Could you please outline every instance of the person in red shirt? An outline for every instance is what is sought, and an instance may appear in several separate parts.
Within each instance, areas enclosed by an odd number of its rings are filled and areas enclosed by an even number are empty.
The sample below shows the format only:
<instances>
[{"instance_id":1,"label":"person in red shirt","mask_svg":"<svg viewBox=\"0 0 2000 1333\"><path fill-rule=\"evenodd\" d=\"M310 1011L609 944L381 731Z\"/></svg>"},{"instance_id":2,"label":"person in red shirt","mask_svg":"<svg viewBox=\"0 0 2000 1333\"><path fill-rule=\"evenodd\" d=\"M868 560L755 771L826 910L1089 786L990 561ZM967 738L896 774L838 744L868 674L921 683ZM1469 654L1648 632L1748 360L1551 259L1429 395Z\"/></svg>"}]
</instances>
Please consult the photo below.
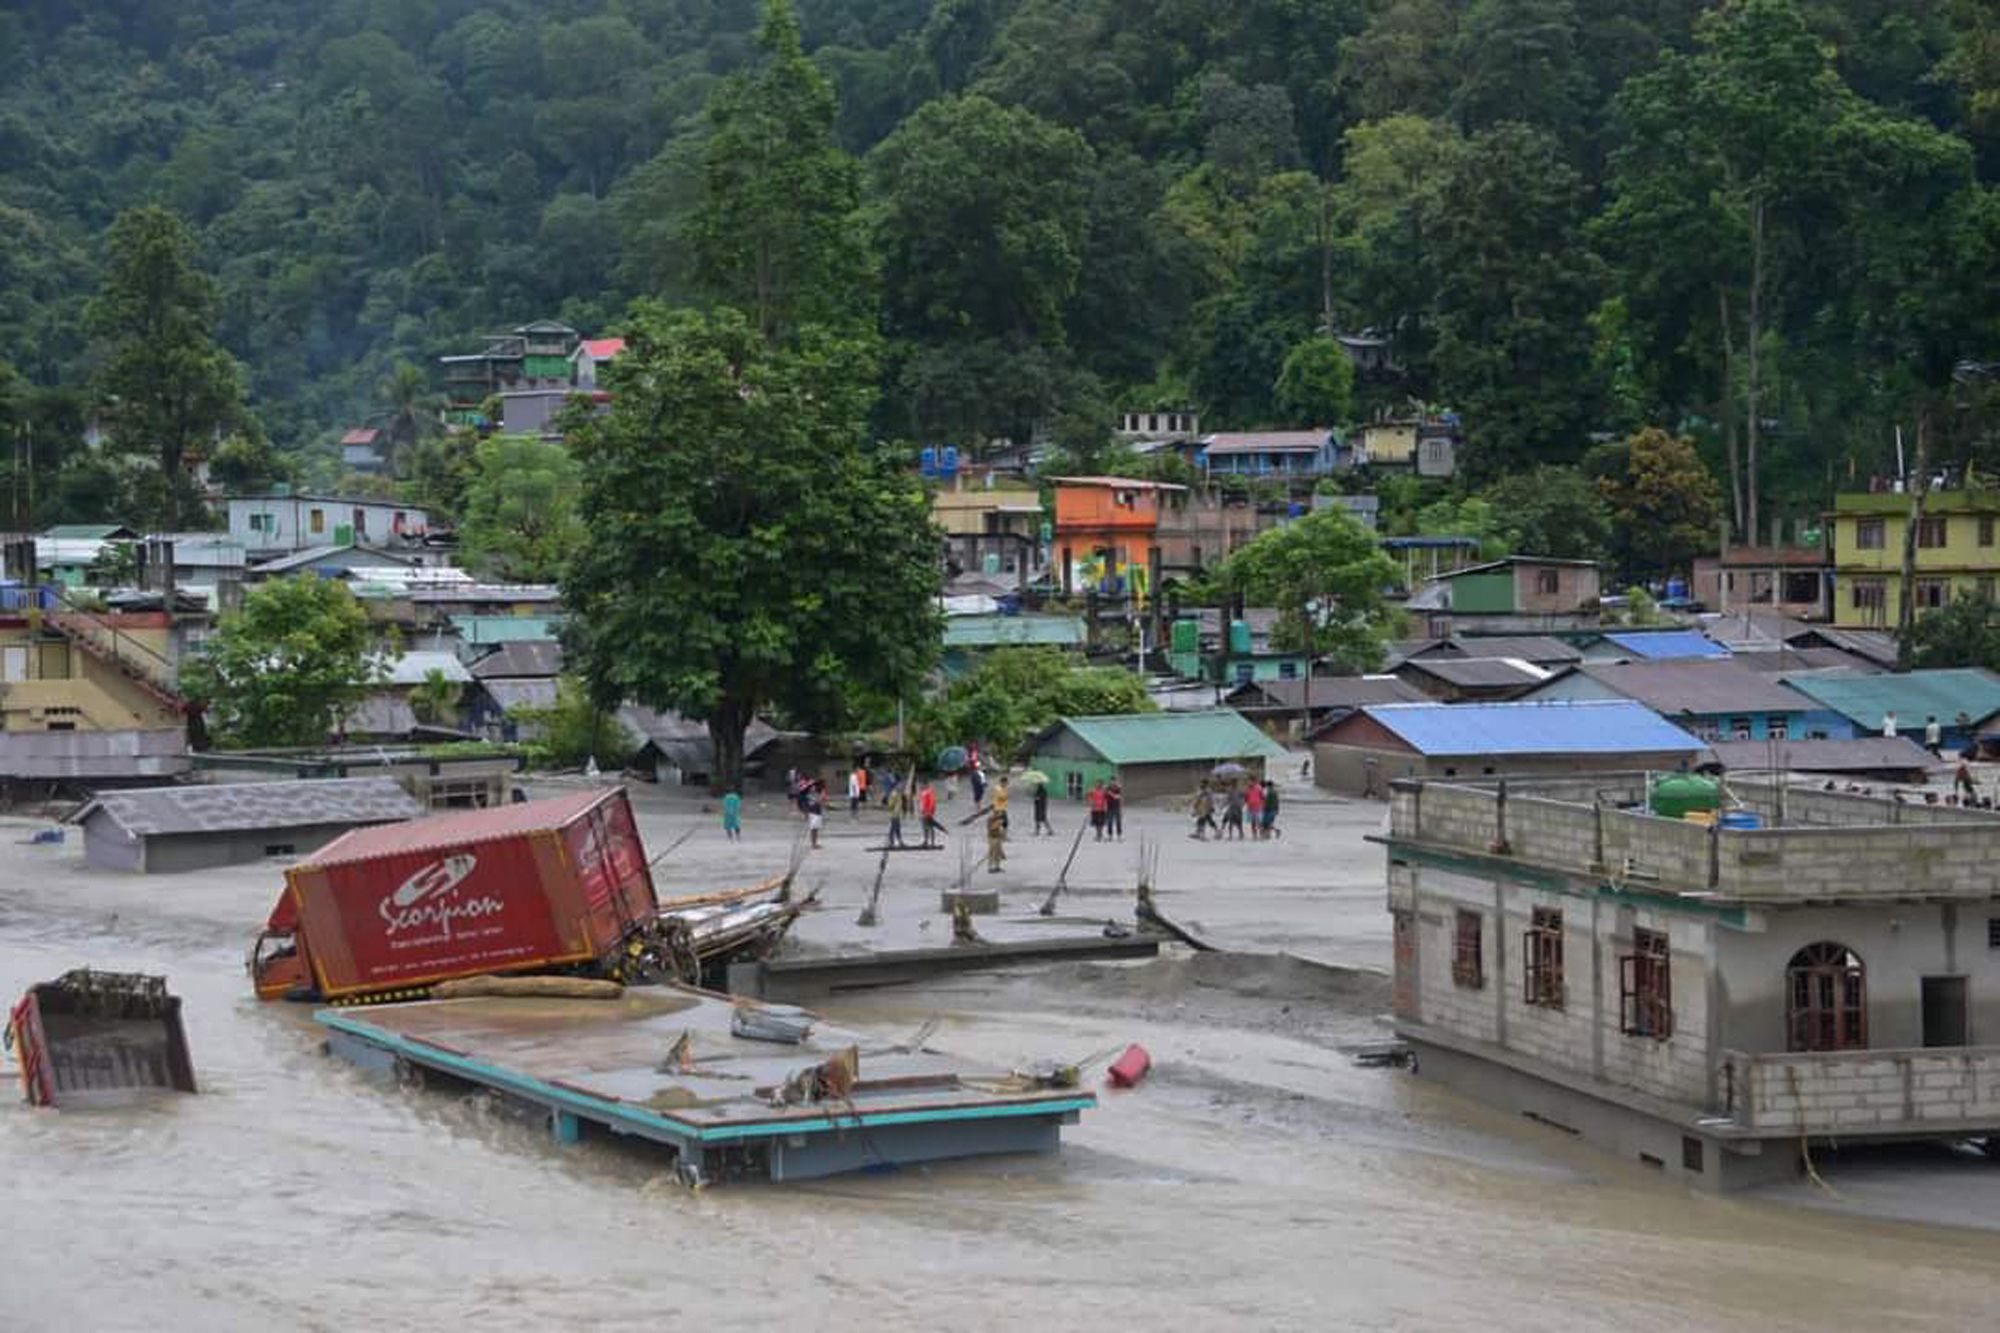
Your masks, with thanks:
<instances>
[{"instance_id":1,"label":"person in red shirt","mask_svg":"<svg viewBox=\"0 0 2000 1333\"><path fill-rule=\"evenodd\" d=\"M922 821L923 835L923 846L932 847L937 845L936 836L943 831L936 818L937 796L934 784L926 783L918 797L918 810Z\"/></svg>"},{"instance_id":2,"label":"person in red shirt","mask_svg":"<svg viewBox=\"0 0 2000 1333\"><path fill-rule=\"evenodd\" d=\"M1262 820L1264 801L1264 792L1261 783L1253 780L1248 785L1245 797L1249 825L1253 832L1253 837L1260 841L1265 836Z\"/></svg>"},{"instance_id":3,"label":"person in red shirt","mask_svg":"<svg viewBox=\"0 0 2000 1333\"><path fill-rule=\"evenodd\" d=\"M1103 841L1109 798L1102 780L1093 784L1088 794L1090 821L1097 841Z\"/></svg>"}]
</instances>

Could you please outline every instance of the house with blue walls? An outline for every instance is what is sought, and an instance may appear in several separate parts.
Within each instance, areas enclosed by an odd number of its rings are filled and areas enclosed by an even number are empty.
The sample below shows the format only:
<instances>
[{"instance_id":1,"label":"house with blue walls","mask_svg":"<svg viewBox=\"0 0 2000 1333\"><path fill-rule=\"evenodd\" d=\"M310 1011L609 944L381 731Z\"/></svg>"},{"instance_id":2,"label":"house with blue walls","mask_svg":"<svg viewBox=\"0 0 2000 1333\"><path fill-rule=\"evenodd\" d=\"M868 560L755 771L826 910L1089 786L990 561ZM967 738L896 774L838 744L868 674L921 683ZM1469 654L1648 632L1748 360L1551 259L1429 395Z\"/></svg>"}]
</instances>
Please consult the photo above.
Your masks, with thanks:
<instances>
[{"instance_id":1,"label":"house with blue walls","mask_svg":"<svg viewBox=\"0 0 2000 1333\"><path fill-rule=\"evenodd\" d=\"M1848 716L1739 662L1728 659L1683 659L1632 663L1584 663L1520 697L1525 701L1572 701L1622 699L1637 701L1700 739L1712 741L1825 738L1842 740L1857 734Z\"/></svg>"},{"instance_id":2,"label":"house with blue walls","mask_svg":"<svg viewBox=\"0 0 2000 1333\"><path fill-rule=\"evenodd\" d=\"M1338 434L1328 429L1238 432L1211 434L1202 438L1199 458L1211 477L1234 476L1246 478L1305 479L1329 476L1340 463Z\"/></svg>"}]
</instances>

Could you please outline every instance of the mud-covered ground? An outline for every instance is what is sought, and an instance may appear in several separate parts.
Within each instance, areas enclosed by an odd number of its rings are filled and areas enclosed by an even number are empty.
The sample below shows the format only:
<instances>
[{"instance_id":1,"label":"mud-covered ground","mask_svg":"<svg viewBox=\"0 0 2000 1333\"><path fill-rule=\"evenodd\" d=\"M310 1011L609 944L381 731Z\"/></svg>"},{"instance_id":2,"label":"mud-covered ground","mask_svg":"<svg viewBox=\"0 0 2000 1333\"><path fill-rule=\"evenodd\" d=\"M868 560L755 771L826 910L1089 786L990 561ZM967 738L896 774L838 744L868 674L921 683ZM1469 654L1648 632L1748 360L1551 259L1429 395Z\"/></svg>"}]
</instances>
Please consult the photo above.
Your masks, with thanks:
<instances>
[{"instance_id":1,"label":"mud-covered ground","mask_svg":"<svg viewBox=\"0 0 2000 1333\"><path fill-rule=\"evenodd\" d=\"M1396 1071L1356 1067L1347 1049L1382 1039L1387 931L1380 884L1382 807L1296 795L1277 844L1193 844L1177 811L1133 809L1125 844L1083 844L1058 922L1083 931L1129 915L1142 842L1153 853L1160 908L1230 952L963 975L846 998L826 1009L843 1024L898 1037L937 1017L936 1046L1001 1066L1148 1045L1156 1069L1138 1091L1104 1094L1054 1157L998 1159L792 1185L681 1190L658 1154L597 1144L566 1150L477 1099L384 1086L324 1057L305 1009L251 999L241 957L279 887L275 866L143 878L86 870L77 847L25 846L30 821L0 822L0 995L79 964L166 972L184 998L203 1095L83 1114L0 1107L0 1170L8 1229L0 1330L591 1328L1002 1328L1096 1320L1235 1329L1983 1329L2000 1306L2000 1247L1986 1231L1911 1225L1754 1199L1703 1197ZM880 814L850 822L841 809L799 871L821 905L800 924L801 949L943 941L936 894L959 877L957 851L890 857L876 929L853 923L876 875ZM727 844L700 802L641 788L642 826L652 847L697 832L657 867L663 893L741 884L787 868L797 824L776 801L752 801L744 844ZM1828 1167L1841 1198L1785 1196L1855 1209L2000 1221L2000 1173L1981 1163L1876 1160ZM1015 840L1002 886L1003 913L979 921L991 933L1049 929L1035 912L1070 849L1068 837Z\"/></svg>"}]
</instances>

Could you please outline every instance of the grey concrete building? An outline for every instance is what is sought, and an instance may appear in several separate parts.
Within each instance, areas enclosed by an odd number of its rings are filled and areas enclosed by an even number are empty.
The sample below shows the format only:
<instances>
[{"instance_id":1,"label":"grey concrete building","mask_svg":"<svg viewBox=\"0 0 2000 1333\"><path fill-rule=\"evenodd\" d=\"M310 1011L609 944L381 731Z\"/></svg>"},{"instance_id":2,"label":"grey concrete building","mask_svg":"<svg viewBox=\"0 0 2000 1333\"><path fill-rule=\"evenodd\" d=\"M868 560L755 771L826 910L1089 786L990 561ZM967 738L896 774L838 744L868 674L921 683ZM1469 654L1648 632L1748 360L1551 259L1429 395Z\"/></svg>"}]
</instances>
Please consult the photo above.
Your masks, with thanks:
<instances>
[{"instance_id":1,"label":"grey concrete building","mask_svg":"<svg viewBox=\"0 0 2000 1333\"><path fill-rule=\"evenodd\" d=\"M1598 775L1513 782L1397 781L1392 794L1387 879L1394 933L1394 1021L1425 1075L1709 1189L1725 1189L1792 1176L1825 1143L1933 1139L2000 1141L2000 921L1992 868L2000 859L2000 819L1977 813L1736 780L1739 829L1645 814L1645 776Z\"/></svg>"},{"instance_id":2,"label":"grey concrete building","mask_svg":"<svg viewBox=\"0 0 2000 1333\"><path fill-rule=\"evenodd\" d=\"M393 777L185 786L99 793L70 818L83 828L86 861L93 866L142 872L171 873L309 852L354 827L403 821L425 812Z\"/></svg>"}]
</instances>

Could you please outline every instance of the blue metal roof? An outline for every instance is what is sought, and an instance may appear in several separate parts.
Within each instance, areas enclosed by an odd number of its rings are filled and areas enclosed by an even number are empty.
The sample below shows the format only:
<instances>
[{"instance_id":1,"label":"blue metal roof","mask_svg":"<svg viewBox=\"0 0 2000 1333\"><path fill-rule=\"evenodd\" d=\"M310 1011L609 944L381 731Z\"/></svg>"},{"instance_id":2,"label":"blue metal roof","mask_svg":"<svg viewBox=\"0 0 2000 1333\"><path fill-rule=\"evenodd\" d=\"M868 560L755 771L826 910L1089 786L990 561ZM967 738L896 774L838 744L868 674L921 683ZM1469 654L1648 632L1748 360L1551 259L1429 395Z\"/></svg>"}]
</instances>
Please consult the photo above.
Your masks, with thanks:
<instances>
[{"instance_id":1,"label":"blue metal roof","mask_svg":"<svg viewBox=\"0 0 2000 1333\"><path fill-rule=\"evenodd\" d=\"M1698 753L1705 744L1632 699L1578 701L1369 705L1359 710L1426 756L1654 753Z\"/></svg>"},{"instance_id":2,"label":"blue metal roof","mask_svg":"<svg viewBox=\"0 0 2000 1333\"><path fill-rule=\"evenodd\" d=\"M1659 660L1697 658L1726 658L1732 655L1727 648L1694 631L1642 631L1604 634L1604 639L1636 657L1646 660Z\"/></svg>"}]
</instances>

